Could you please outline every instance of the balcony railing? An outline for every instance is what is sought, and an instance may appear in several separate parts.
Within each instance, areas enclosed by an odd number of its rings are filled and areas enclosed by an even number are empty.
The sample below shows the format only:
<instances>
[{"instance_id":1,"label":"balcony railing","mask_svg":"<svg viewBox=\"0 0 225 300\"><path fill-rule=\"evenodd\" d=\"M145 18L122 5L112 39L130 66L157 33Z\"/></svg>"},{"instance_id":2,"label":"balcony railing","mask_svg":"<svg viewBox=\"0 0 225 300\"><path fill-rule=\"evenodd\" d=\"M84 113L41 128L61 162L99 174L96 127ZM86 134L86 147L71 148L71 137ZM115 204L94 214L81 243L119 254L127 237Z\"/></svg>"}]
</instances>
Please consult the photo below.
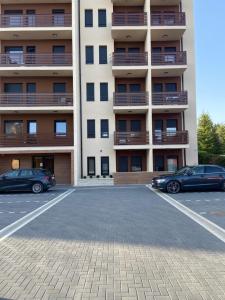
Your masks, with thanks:
<instances>
[{"instance_id":1,"label":"balcony railing","mask_svg":"<svg viewBox=\"0 0 225 300\"><path fill-rule=\"evenodd\" d=\"M186 65L187 63L187 56L186 51L180 51L178 52L174 52L156 53L152 53L152 65Z\"/></svg>"},{"instance_id":2,"label":"balcony railing","mask_svg":"<svg viewBox=\"0 0 225 300\"><path fill-rule=\"evenodd\" d=\"M146 26L147 24L147 13L130 13L123 12L119 13L113 13L112 16L112 26Z\"/></svg>"},{"instance_id":3,"label":"balcony railing","mask_svg":"<svg viewBox=\"0 0 225 300\"><path fill-rule=\"evenodd\" d=\"M154 26L185 26L186 24L186 18L185 13L181 12L173 12L169 13L152 13L151 16L151 25Z\"/></svg>"},{"instance_id":4,"label":"balcony railing","mask_svg":"<svg viewBox=\"0 0 225 300\"><path fill-rule=\"evenodd\" d=\"M34 54L12 53L8 53L10 54L0 54L0 66L5 66L14 67L18 65L21 66L68 66L72 65L72 54L64 53L60 53L54 54L50 53Z\"/></svg>"},{"instance_id":5,"label":"balcony railing","mask_svg":"<svg viewBox=\"0 0 225 300\"><path fill-rule=\"evenodd\" d=\"M147 92L129 93L120 93L116 92L115 94L114 92L114 106L143 106L148 105L149 101L149 95Z\"/></svg>"},{"instance_id":6,"label":"balcony railing","mask_svg":"<svg viewBox=\"0 0 225 300\"><path fill-rule=\"evenodd\" d=\"M1 28L22 27L69 27L72 25L71 18L71 14L50 14L52 15L46 14L30 14L26 15L0 15L0 24Z\"/></svg>"},{"instance_id":7,"label":"balcony railing","mask_svg":"<svg viewBox=\"0 0 225 300\"><path fill-rule=\"evenodd\" d=\"M189 141L188 135L188 131L170 131L162 132L158 131L160 132L155 132L153 135L153 144L156 145L171 145L188 144L188 139Z\"/></svg>"},{"instance_id":8,"label":"balcony railing","mask_svg":"<svg viewBox=\"0 0 225 300\"><path fill-rule=\"evenodd\" d=\"M152 104L155 105L187 105L188 103L188 95L187 91L182 91L180 92L173 92L157 93L153 93L152 96Z\"/></svg>"},{"instance_id":9,"label":"balcony railing","mask_svg":"<svg viewBox=\"0 0 225 300\"><path fill-rule=\"evenodd\" d=\"M26 94L20 93L3 93L5 94L0 94L0 107L23 107L44 106L72 106L73 104L73 94L65 93L53 93L55 94L47 93L24 93Z\"/></svg>"},{"instance_id":10,"label":"balcony railing","mask_svg":"<svg viewBox=\"0 0 225 300\"><path fill-rule=\"evenodd\" d=\"M0 138L0 147L31 147L50 146L73 146L73 137L71 136L56 136L44 134L27 134L25 135L1 135Z\"/></svg>"},{"instance_id":11,"label":"balcony railing","mask_svg":"<svg viewBox=\"0 0 225 300\"><path fill-rule=\"evenodd\" d=\"M149 133L147 132L115 132L114 137L114 141L115 145L145 145L149 144Z\"/></svg>"},{"instance_id":12,"label":"balcony railing","mask_svg":"<svg viewBox=\"0 0 225 300\"><path fill-rule=\"evenodd\" d=\"M147 52L142 52L144 53L113 53L112 60L112 65L115 66L144 66L148 64L148 56Z\"/></svg>"}]
</instances>

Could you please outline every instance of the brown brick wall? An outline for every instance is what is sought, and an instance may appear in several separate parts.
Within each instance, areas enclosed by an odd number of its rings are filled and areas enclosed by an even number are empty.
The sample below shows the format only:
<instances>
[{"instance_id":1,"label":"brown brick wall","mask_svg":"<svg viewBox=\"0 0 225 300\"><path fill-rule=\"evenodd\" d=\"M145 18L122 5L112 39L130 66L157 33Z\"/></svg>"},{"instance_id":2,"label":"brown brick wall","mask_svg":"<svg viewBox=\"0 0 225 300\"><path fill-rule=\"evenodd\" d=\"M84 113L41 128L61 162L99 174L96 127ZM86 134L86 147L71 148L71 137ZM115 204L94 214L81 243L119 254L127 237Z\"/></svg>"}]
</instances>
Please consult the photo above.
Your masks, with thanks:
<instances>
[{"instance_id":1,"label":"brown brick wall","mask_svg":"<svg viewBox=\"0 0 225 300\"><path fill-rule=\"evenodd\" d=\"M61 153L63 154L53 154L54 158L54 171L56 178L57 183L60 184L71 184L71 155L69 154L65 154ZM6 171L11 169L11 165L12 159L19 159L20 161L20 168L32 168L32 157L36 155L34 154L15 154L13 155L9 154L5 155L1 154L0 157L0 174L4 173ZM37 156L40 156L45 154L39 154L38 152Z\"/></svg>"},{"instance_id":2,"label":"brown brick wall","mask_svg":"<svg viewBox=\"0 0 225 300\"><path fill-rule=\"evenodd\" d=\"M23 13L26 14L26 10L35 10L36 12L36 14L52 14L52 10L55 9L64 9L66 14L71 13L71 6L68 2L68 4L64 3L63 4L59 4L55 3L57 4L5 4L1 6L2 10L2 12L3 14L5 10L23 10Z\"/></svg>"},{"instance_id":3,"label":"brown brick wall","mask_svg":"<svg viewBox=\"0 0 225 300\"><path fill-rule=\"evenodd\" d=\"M66 93L72 93L73 91L73 82L71 77L21 77L0 77L0 92L4 94L4 84L7 83L22 83L23 87L23 93L26 93L26 84L29 83L36 83L36 92L39 93L53 93L53 83L66 83Z\"/></svg>"},{"instance_id":4,"label":"brown brick wall","mask_svg":"<svg viewBox=\"0 0 225 300\"><path fill-rule=\"evenodd\" d=\"M1 43L1 52L4 53L5 53L5 47L12 46L23 46L23 50L25 54L26 52L26 46L36 46L36 54L47 53L51 54L53 52L52 48L54 47L52 46L65 46L65 53L72 53L72 44L71 40L30 40L32 41L24 40L19 40L17 41L13 40L5 41L7 40L2 40Z\"/></svg>"},{"instance_id":5,"label":"brown brick wall","mask_svg":"<svg viewBox=\"0 0 225 300\"><path fill-rule=\"evenodd\" d=\"M129 172L127 173L115 173L113 174L114 178L114 183L115 185L128 184L150 184L153 177L160 175L158 174L163 174L167 172Z\"/></svg>"}]
</instances>

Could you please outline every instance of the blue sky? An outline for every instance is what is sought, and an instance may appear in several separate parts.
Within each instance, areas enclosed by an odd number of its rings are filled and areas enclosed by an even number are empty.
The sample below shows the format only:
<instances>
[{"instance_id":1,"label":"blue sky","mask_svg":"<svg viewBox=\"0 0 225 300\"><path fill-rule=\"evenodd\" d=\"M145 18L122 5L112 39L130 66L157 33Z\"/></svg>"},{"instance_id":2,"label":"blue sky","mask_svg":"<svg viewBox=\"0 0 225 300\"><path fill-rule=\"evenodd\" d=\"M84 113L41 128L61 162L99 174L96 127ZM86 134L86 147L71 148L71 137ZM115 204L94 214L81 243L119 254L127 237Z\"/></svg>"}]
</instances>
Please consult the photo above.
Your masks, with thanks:
<instances>
[{"instance_id":1,"label":"blue sky","mask_svg":"<svg viewBox=\"0 0 225 300\"><path fill-rule=\"evenodd\" d=\"M210 114L214 122L221 122L225 123L225 0L194 0L195 4L195 20L196 50L197 92L197 104L198 116L204 111Z\"/></svg>"}]
</instances>

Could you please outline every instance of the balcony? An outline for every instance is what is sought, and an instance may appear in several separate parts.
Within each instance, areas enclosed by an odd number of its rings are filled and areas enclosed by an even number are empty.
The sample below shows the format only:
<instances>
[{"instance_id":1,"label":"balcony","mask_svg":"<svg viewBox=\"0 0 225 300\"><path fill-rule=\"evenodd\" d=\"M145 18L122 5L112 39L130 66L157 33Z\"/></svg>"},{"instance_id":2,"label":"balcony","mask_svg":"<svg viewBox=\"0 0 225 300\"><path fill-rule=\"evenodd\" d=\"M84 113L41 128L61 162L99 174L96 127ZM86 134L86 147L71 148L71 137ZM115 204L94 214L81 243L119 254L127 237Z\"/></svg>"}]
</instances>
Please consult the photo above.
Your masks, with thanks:
<instances>
[{"instance_id":1,"label":"balcony","mask_svg":"<svg viewBox=\"0 0 225 300\"><path fill-rule=\"evenodd\" d=\"M1 135L0 138L0 147L6 148L9 147L9 148L14 147L56 147L73 146L73 137L71 136L55 136L47 134L33 135L25 134L27 135Z\"/></svg>"},{"instance_id":2,"label":"balcony","mask_svg":"<svg viewBox=\"0 0 225 300\"><path fill-rule=\"evenodd\" d=\"M0 15L0 38L8 40L29 39L36 39L40 38L40 33L42 39L52 39L57 37L59 39L72 38L72 19L71 14L35 14L32 15Z\"/></svg>"},{"instance_id":3,"label":"balcony","mask_svg":"<svg viewBox=\"0 0 225 300\"><path fill-rule=\"evenodd\" d=\"M188 131L167 131L163 132L158 132L153 134L153 144L162 146L165 145L172 145L170 146L177 145L187 145L189 142Z\"/></svg>"},{"instance_id":4,"label":"balcony","mask_svg":"<svg viewBox=\"0 0 225 300\"><path fill-rule=\"evenodd\" d=\"M143 6L145 4L145 0L112 0L112 2L114 5L123 6L127 6L128 4L132 6Z\"/></svg>"},{"instance_id":5,"label":"balcony","mask_svg":"<svg viewBox=\"0 0 225 300\"><path fill-rule=\"evenodd\" d=\"M152 41L167 41L180 40L182 37L186 29L186 17L185 13L181 12L172 12L170 13L151 13L151 31Z\"/></svg>"},{"instance_id":6,"label":"balcony","mask_svg":"<svg viewBox=\"0 0 225 300\"><path fill-rule=\"evenodd\" d=\"M37 75L54 76L58 75L56 71L60 71L60 76L67 75L72 75L72 54L68 53L47 53L35 54L31 53L27 54L21 53L8 53L6 54L0 54L0 75L11 76L31 75L33 76Z\"/></svg>"},{"instance_id":7,"label":"balcony","mask_svg":"<svg viewBox=\"0 0 225 300\"><path fill-rule=\"evenodd\" d=\"M127 41L127 37L129 37L129 41L145 41L147 33L147 13L126 13L120 12L122 13L113 13L112 16L112 38L116 41Z\"/></svg>"},{"instance_id":8,"label":"balcony","mask_svg":"<svg viewBox=\"0 0 225 300\"><path fill-rule=\"evenodd\" d=\"M157 53L152 53L152 75L157 77L157 76L161 77L162 76L181 76L186 69L187 67L187 56L186 51L181 51L177 52L173 52Z\"/></svg>"},{"instance_id":9,"label":"balcony","mask_svg":"<svg viewBox=\"0 0 225 300\"><path fill-rule=\"evenodd\" d=\"M114 135L114 148L115 150L126 149L145 149L149 148L149 132L143 132L115 132Z\"/></svg>"},{"instance_id":10,"label":"balcony","mask_svg":"<svg viewBox=\"0 0 225 300\"><path fill-rule=\"evenodd\" d=\"M114 76L121 77L142 77L146 75L148 68L148 53L146 52L139 52L137 53L113 53L112 58L112 68Z\"/></svg>"},{"instance_id":11,"label":"balcony","mask_svg":"<svg viewBox=\"0 0 225 300\"><path fill-rule=\"evenodd\" d=\"M153 93L152 96L152 102L153 108L152 108L154 112L161 112L165 109L165 112L180 112L188 108L188 95L187 91L183 91L179 92L173 92L157 93Z\"/></svg>"},{"instance_id":12,"label":"balcony","mask_svg":"<svg viewBox=\"0 0 225 300\"><path fill-rule=\"evenodd\" d=\"M146 112L148 109L149 99L149 95L147 92L129 93L120 93L116 92L115 94L114 92L114 112L119 113L128 113L132 111L139 112Z\"/></svg>"},{"instance_id":13,"label":"balcony","mask_svg":"<svg viewBox=\"0 0 225 300\"><path fill-rule=\"evenodd\" d=\"M33 110L37 111L37 107L48 108L46 107L62 108L68 111L67 107L71 109L73 105L73 94L65 93L67 94L61 93L57 94L57 93L52 94L50 93L24 93L26 94L20 93L3 93L5 94L0 94L0 110L3 111L15 110L15 106L17 110Z\"/></svg>"}]
</instances>

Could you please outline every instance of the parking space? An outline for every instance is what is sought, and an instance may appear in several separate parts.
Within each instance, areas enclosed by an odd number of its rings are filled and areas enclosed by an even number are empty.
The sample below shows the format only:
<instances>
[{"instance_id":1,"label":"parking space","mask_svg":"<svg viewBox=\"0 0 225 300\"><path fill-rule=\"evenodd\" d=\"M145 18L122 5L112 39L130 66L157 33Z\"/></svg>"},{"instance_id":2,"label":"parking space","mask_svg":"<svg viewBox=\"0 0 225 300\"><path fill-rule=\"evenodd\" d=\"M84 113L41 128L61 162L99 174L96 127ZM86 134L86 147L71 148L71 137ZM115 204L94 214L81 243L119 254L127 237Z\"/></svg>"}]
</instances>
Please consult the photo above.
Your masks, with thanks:
<instances>
[{"instance_id":1,"label":"parking space","mask_svg":"<svg viewBox=\"0 0 225 300\"><path fill-rule=\"evenodd\" d=\"M67 189L65 188L51 188L48 192L39 194L34 194L29 192L25 193L24 192L18 193L19 192L5 193L0 193L0 230L6 226L16 221L27 214L50 201L62 193Z\"/></svg>"},{"instance_id":2,"label":"parking space","mask_svg":"<svg viewBox=\"0 0 225 300\"><path fill-rule=\"evenodd\" d=\"M207 192L184 192L174 195L170 195L171 197L184 205L194 211L200 215L204 216L204 217L213 222L219 226L225 229L225 192L219 191L209 191Z\"/></svg>"}]
</instances>

